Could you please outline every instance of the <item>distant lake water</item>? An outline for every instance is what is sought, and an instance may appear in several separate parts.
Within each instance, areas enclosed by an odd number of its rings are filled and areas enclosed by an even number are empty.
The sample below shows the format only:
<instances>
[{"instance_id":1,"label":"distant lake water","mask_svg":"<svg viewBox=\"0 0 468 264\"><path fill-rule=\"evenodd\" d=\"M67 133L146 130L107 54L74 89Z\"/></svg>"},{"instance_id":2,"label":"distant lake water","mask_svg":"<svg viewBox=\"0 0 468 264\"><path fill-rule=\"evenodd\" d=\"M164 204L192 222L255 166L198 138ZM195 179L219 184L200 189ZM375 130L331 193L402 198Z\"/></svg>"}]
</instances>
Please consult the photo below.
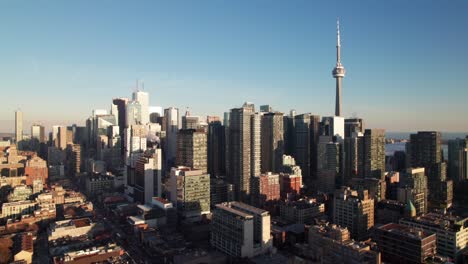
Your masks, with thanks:
<instances>
[{"instance_id":1,"label":"distant lake water","mask_svg":"<svg viewBox=\"0 0 468 264\"><path fill-rule=\"evenodd\" d=\"M386 144L385 148L386 156L393 156L394 152L397 151L405 151L405 142L397 142L393 144ZM449 158L447 157L448 153L448 145L446 144L442 144L443 158L445 159Z\"/></svg>"},{"instance_id":2,"label":"distant lake water","mask_svg":"<svg viewBox=\"0 0 468 264\"><path fill-rule=\"evenodd\" d=\"M403 142L397 142L393 144L386 144L386 154L387 156L391 156L393 155L395 151L405 151L405 143ZM468 134L468 132L442 132L442 140L445 141L458 138L465 138ZM390 138L400 140L404 139L408 139L409 141L410 134L414 133L416 132L386 132L386 138ZM448 151L448 145L446 144L442 144L442 148L444 159L447 159Z\"/></svg>"}]
</instances>

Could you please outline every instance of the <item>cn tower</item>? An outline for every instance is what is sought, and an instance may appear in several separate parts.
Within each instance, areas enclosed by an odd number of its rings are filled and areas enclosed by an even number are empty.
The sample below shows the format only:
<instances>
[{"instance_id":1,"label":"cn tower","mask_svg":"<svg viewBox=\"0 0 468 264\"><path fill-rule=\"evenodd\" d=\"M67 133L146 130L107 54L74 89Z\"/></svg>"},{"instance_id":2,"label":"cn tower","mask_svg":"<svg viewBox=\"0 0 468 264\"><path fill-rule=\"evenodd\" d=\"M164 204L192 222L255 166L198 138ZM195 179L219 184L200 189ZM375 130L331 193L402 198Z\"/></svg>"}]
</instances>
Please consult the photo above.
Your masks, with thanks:
<instances>
[{"instance_id":1,"label":"cn tower","mask_svg":"<svg viewBox=\"0 0 468 264\"><path fill-rule=\"evenodd\" d=\"M333 76L336 80L336 101L335 112L335 116L341 116L342 114L342 102L341 98L342 90L342 79L345 75L345 70L341 63L341 59L340 48L341 48L340 41L340 35L339 20L337 20L337 47L336 45L337 53L337 58L336 65L332 72Z\"/></svg>"}]
</instances>

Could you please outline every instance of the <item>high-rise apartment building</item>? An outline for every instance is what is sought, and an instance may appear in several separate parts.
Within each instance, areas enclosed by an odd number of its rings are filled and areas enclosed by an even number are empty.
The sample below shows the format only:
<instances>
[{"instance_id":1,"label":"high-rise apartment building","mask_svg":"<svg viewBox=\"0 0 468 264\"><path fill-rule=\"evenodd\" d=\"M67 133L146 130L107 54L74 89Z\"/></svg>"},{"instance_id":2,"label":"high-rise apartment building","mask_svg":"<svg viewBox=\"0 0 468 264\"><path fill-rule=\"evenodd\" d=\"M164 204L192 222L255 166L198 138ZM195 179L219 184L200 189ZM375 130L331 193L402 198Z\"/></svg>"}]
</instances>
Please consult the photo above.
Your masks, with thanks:
<instances>
[{"instance_id":1,"label":"high-rise apartment building","mask_svg":"<svg viewBox=\"0 0 468 264\"><path fill-rule=\"evenodd\" d=\"M272 249L272 241L270 233L270 227L271 221L269 212L238 202L217 204L213 214L211 225L211 235L210 240L211 246L221 251L230 256L243 258L248 256L248 258L267 253Z\"/></svg>"},{"instance_id":2,"label":"high-rise apartment building","mask_svg":"<svg viewBox=\"0 0 468 264\"><path fill-rule=\"evenodd\" d=\"M261 166L262 172L280 172L282 165L282 159L284 152L284 143L283 114L278 112L274 113L267 113L262 116L261 125Z\"/></svg>"},{"instance_id":3,"label":"high-rise apartment building","mask_svg":"<svg viewBox=\"0 0 468 264\"><path fill-rule=\"evenodd\" d=\"M260 115L254 114L254 105L246 103L242 106L244 107L231 109L228 132L228 150L227 165L230 170L227 170L229 182L235 185L237 198L242 201L249 201L250 187L250 180L251 176L260 175L260 146Z\"/></svg>"},{"instance_id":4,"label":"high-rise apartment building","mask_svg":"<svg viewBox=\"0 0 468 264\"><path fill-rule=\"evenodd\" d=\"M378 179L385 180L385 130L381 129L366 129L364 135L364 158L363 156L364 164L364 177L369 178L374 178Z\"/></svg>"},{"instance_id":5,"label":"high-rise apartment building","mask_svg":"<svg viewBox=\"0 0 468 264\"><path fill-rule=\"evenodd\" d=\"M353 190L348 187L343 187L339 190L336 190L334 195L333 210L333 222L341 226L349 229L353 238L359 240L366 239L369 235L369 231L374 225L374 199L369 197L367 190L361 191L360 192Z\"/></svg>"},{"instance_id":6,"label":"high-rise apartment building","mask_svg":"<svg viewBox=\"0 0 468 264\"><path fill-rule=\"evenodd\" d=\"M180 129L177 138L176 166L184 166L200 170L204 173L207 173L208 169L207 164L208 161L207 156L207 135L204 131L192 129Z\"/></svg>"}]
</instances>

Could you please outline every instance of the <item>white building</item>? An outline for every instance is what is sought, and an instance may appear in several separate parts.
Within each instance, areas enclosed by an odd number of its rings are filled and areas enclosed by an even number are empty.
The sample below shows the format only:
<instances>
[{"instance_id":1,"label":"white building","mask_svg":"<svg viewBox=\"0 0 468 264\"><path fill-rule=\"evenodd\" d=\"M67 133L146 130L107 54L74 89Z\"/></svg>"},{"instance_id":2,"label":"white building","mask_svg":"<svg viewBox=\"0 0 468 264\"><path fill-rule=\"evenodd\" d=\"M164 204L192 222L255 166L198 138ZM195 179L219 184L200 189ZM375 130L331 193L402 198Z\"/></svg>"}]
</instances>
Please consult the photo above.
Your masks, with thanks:
<instances>
[{"instance_id":1,"label":"white building","mask_svg":"<svg viewBox=\"0 0 468 264\"><path fill-rule=\"evenodd\" d=\"M250 258L259 255L264 254L272 250L272 239L270 233L270 226L271 222L270 215L267 211L248 205L238 202L233 202L229 203L216 204L216 208L213 213L211 227L211 237L210 242L213 247L231 256L238 257L246 257Z\"/></svg>"},{"instance_id":2,"label":"white building","mask_svg":"<svg viewBox=\"0 0 468 264\"><path fill-rule=\"evenodd\" d=\"M78 237L88 235L89 233L95 225L89 218L82 218L80 219L75 219L69 220L57 221L51 224L48 233L48 238L49 242L66 236L74 237Z\"/></svg>"},{"instance_id":3,"label":"white building","mask_svg":"<svg viewBox=\"0 0 468 264\"><path fill-rule=\"evenodd\" d=\"M149 123L149 95L148 93L143 91L138 90L133 93L133 100L139 103L141 107L141 124L145 125Z\"/></svg>"}]
</instances>

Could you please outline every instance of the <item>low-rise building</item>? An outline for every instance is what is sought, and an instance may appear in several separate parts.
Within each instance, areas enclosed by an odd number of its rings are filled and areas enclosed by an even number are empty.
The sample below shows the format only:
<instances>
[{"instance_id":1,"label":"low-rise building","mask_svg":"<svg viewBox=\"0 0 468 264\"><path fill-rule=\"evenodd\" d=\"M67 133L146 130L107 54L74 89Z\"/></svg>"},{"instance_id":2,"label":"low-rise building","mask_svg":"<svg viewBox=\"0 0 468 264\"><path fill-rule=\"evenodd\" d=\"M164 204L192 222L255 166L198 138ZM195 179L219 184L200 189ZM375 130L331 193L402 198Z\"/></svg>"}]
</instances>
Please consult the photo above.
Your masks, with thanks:
<instances>
[{"instance_id":1,"label":"low-rise building","mask_svg":"<svg viewBox=\"0 0 468 264\"><path fill-rule=\"evenodd\" d=\"M27 200L32 194L32 188L26 185L20 185L15 187L14 187L13 191L8 195L8 201L11 202Z\"/></svg>"},{"instance_id":2,"label":"low-rise building","mask_svg":"<svg viewBox=\"0 0 468 264\"><path fill-rule=\"evenodd\" d=\"M70 237L74 237L87 236L92 229L96 225L88 218L83 218L79 219L75 219L69 220L57 221L51 224L48 231L48 238L49 242L57 239L69 236Z\"/></svg>"},{"instance_id":3,"label":"low-rise building","mask_svg":"<svg viewBox=\"0 0 468 264\"><path fill-rule=\"evenodd\" d=\"M321 215L325 212L325 206L323 203L319 203L314 200L306 200L301 200L292 202L288 202L280 204L280 215L282 219L289 223L312 224L315 218Z\"/></svg>"},{"instance_id":4,"label":"low-rise building","mask_svg":"<svg viewBox=\"0 0 468 264\"><path fill-rule=\"evenodd\" d=\"M347 228L345 228L335 225L324 224L320 225L312 226L309 229L309 244L308 248L304 253L307 258L315 262L327 264L342 263L351 263L355 264L359 263L378 264L382 263L381 260L381 255L375 243L369 241L361 242L357 242L350 239L350 234Z\"/></svg>"},{"instance_id":5,"label":"low-rise building","mask_svg":"<svg viewBox=\"0 0 468 264\"><path fill-rule=\"evenodd\" d=\"M54 258L54 264L72 264L95 263L109 263L111 259L116 259L124 253L124 252L120 247L115 244L108 244L104 246L92 247L79 250L71 250L67 251L60 256Z\"/></svg>"},{"instance_id":6,"label":"low-rise building","mask_svg":"<svg viewBox=\"0 0 468 264\"><path fill-rule=\"evenodd\" d=\"M34 253L33 244L33 238L34 238L32 233L24 233L22 234L18 234L16 238L16 240L14 244L14 261L17 262L22 261L23 263L30 264L32 263L33 253Z\"/></svg>"},{"instance_id":7,"label":"low-rise building","mask_svg":"<svg viewBox=\"0 0 468 264\"><path fill-rule=\"evenodd\" d=\"M6 218L10 219L15 218L19 218L22 216L29 215L33 213L36 208L37 204L35 201L25 200L27 201L20 201L16 202L4 203L2 206L2 218Z\"/></svg>"},{"instance_id":8,"label":"low-rise building","mask_svg":"<svg viewBox=\"0 0 468 264\"><path fill-rule=\"evenodd\" d=\"M420 228L427 232L435 233L437 240L437 254L455 259L467 248L468 238L468 218L465 218L451 215L438 213L428 213L428 214L414 218L404 218L400 220L400 224L406 225L412 227Z\"/></svg>"},{"instance_id":9,"label":"low-rise building","mask_svg":"<svg viewBox=\"0 0 468 264\"><path fill-rule=\"evenodd\" d=\"M404 264L417 263L425 263L426 259L434 257L436 254L436 235L433 233L429 233L420 229L410 227L403 225L393 223L389 223L375 229L373 233L373 239L378 245L382 256L382 260L391 263L400 263Z\"/></svg>"},{"instance_id":10,"label":"low-rise building","mask_svg":"<svg viewBox=\"0 0 468 264\"><path fill-rule=\"evenodd\" d=\"M86 194L90 196L106 193L110 192L113 190L114 186L114 177L108 175L102 174L94 174L87 177L86 178L85 184L86 188Z\"/></svg>"}]
</instances>

